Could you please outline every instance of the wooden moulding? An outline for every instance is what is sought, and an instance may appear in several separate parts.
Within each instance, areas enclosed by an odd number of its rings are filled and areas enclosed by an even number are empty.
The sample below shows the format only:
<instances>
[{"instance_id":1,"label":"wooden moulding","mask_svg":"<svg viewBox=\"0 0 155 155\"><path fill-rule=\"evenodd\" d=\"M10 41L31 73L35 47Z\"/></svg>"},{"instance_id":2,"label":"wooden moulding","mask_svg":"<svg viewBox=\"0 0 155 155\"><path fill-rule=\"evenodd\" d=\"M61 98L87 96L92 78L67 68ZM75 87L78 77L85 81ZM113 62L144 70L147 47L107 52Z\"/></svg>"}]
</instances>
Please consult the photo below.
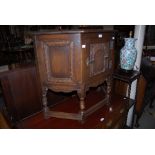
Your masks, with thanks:
<instances>
[{"instance_id":1,"label":"wooden moulding","mask_svg":"<svg viewBox=\"0 0 155 155\"><path fill-rule=\"evenodd\" d=\"M96 111L101 108L106 104L108 103L108 99L106 98L104 98L104 99L100 101L86 110L82 113L83 112L76 113L72 113L64 112L56 111L48 110L45 115L48 117L53 117L65 119L79 120L81 121L85 119L90 115Z\"/></svg>"}]
</instances>

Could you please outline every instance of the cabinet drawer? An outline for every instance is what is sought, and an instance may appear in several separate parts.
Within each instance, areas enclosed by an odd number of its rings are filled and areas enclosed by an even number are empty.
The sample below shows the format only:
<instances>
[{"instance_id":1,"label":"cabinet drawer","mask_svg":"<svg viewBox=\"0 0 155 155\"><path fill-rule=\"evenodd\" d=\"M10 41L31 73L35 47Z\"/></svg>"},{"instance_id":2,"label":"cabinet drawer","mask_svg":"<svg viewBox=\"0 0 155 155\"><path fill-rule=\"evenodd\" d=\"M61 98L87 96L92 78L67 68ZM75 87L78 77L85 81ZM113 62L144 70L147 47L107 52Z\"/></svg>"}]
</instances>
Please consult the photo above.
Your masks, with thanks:
<instances>
[{"instance_id":1,"label":"cabinet drawer","mask_svg":"<svg viewBox=\"0 0 155 155\"><path fill-rule=\"evenodd\" d=\"M95 128L110 129L118 129L123 128L124 124L125 125L127 114L127 109L124 107L122 107L115 111L115 109L113 112L109 112L106 117L105 120L99 122L97 127Z\"/></svg>"}]
</instances>

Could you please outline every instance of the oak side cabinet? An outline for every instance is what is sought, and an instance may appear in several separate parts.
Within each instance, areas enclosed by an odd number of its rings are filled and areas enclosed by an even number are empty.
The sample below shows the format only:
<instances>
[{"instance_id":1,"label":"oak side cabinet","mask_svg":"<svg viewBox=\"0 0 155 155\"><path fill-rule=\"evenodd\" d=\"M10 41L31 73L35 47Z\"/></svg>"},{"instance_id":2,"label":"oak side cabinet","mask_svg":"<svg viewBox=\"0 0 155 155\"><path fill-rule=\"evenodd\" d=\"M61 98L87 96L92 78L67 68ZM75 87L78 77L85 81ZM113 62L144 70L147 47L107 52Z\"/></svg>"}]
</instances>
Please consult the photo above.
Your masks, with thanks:
<instances>
[{"instance_id":1,"label":"oak side cabinet","mask_svg":"<svg viewBox=\"0 0 155 155\"><path fill-rule=\"evenodd\" d=\"M69 31L63 31L43 32L39 32L35 34L35 47L37 63L37 67L39 72L42 89L42 96L44 109L44 113L46 117L54 117L61 118L78 120L82 120L103 106L104 104L109 103L111 88L111 84L113 67L114 37L113 38L114 33L113 31L97 30L71 30ZM69 92L76 91L79 97L79 110L75 113L71 113L60 111L51 111L47 105L47 101L46 96L48 88L56 92ZM85 103L85 99L86 93L90 87L96 87L106 82L106 95L105 99L89 107Z\"/></svg>"}]
</instances>

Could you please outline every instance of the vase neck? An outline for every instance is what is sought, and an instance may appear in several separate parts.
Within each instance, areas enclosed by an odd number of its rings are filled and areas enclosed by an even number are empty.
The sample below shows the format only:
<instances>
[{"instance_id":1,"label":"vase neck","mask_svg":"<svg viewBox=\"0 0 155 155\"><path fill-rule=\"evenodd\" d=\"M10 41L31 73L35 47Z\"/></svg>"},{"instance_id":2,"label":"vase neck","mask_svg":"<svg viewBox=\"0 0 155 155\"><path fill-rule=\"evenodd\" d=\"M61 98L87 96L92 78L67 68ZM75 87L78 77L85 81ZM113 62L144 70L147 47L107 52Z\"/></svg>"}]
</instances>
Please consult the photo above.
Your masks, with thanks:
<instances>
[{"instance_id":1,"label":"vase neck","mask_svg":"<svg viewBox=\"0 0 155 155\"><path fill-rule=\"evenodd\" d=\"M135 45L135 43L136 39L134 38L125 38L125 46L129 48L133 48Z\"/></svg>"}]
</instances>

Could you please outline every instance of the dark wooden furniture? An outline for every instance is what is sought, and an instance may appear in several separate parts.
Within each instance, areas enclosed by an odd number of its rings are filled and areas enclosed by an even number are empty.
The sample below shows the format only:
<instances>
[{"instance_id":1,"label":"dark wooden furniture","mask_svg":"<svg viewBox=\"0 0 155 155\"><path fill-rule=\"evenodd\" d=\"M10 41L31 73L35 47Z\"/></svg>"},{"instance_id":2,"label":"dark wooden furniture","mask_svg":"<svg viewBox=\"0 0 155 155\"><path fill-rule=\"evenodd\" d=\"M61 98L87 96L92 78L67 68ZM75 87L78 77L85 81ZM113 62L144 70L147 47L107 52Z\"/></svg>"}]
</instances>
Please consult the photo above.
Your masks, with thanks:
<instances>
[{"instance_id":1,"label":"dark wooden furniture","mask_svg":"<svg viewBox=\"0 0 155 155\"><path fill-rule=\"evenodd\" d=\"M43 112L37 113L37 114L22 121L17 124L16 128L23 129L23 128L28 129L112 129L116 128L116 129L120 128L124 128L126 121L128 111L129 107L129 99L125 99L121 96L115 96L112 96L111 105L105 105L101 108L85 119L85 120L84 124L77 120L66 119L50 117L49 119L45 119L44 117L44 113ZM74 112L78 111L78 97L76 96L72 96L61 102L61 104L57 104L57 106L53 106L55 110L70 111L74 111ZM86 98L86 104L89 106L97 102L105 97L103 92L98 91L94 90L90 90L87 95Z\"/></svg>"},{"instance_id":2,"label":"dark wooden furniture","mask_svg":"<svg viewBox=\"0 0 155 155\"><path fill-rule=\"evenodd\" d=\"M143 57L141 63L141 76L139 82L138 89L137 102L136 107L136 111L137 117L135 126L138 127L139 127L139 120L144 111L144 107L145 109L146 105L149 105L149 108L152 108L154 99L155 101L155 66L150 60L148 57Z\"/></svg>"},{"instance_id":3,"label":"dark wooden furniture","mask_svg":"<svg viewBox=\"0 0 155 155\"><path fill-rule=\"evenodd\" d=\"M135 70L129 73L124 72L120 69L118 69L114 72L113 76L113 80L114 79L127 83L129 87L128 86L128 91L127 98L133 101L131 103L134 105L136 105L137 93L137 89L139 81L140 73L139 71L135 71ZM134 81L137 80L137 83L135 99L136 100L130 99L131 87L132 82ZM132 126L131 124L132 128L134 124L133 125L134 121L134 117L133 117ZM135 109L134 107L134 111L135 113ZM132 115L134 116L134 114Z\"/></svg>"},{"instance_id":4,"label":"dark wooden furniture","mask_svg":"<svg viewBox=\"0 0 155 155\"><path fill-rule=\"evenodd\" d=\"M64 118L69 119L82 120L94 112L102 107L105 103L109 103L110 94L111 90L112 72L113 68L113 49L114 51L113 42L113 31L93 30L79 30L77 31L68 31L46 32L40 32L35 35L36 55L38 68L40 76L42 86L43 102L44 107L45 117L53 117ZM69 92L76 91L80 99L80 106L79 110L75 113L71 112L70 113L61 111L50 111L47 105L46 94L48 89L52 90L56 92ZM86 92L88 91L90 87L97 87L105 82L107 83L107 93L105 98L89 108L85 103Z\"/></svg>"},{"instance_id":5,"label":"dark wooden furniture","mask_svg":"<svg viewBox=\"0 0 155 155\"><path fill-rule=\"evenodd\" d=\"M128 93L127 97L130 98L131 86L132 82L136 80L139 80L140 72L136 71L134 71L130 73L126 73L122 71L119 69L115 71L113 75L113 78L124 82L128 84L129 86Z\"/></svg>"},{"instance_id":6,"label":"dark wooden furniture","mask_svg":"<svg viewBox=\"0 0 155 155\"><path fill-rule=\"evenodd\" d=\"M26 64L31 63L31 64L33 63L34 65L35 59L34 54L34 50L33 46L30 48L24 48L24 45L22 49L22 47L18 48L16 48L9 50L10 49L6 50L0 51L0 65L9 65L9 66L13 65L17 66L21 64Z\"/></svg>"},{"instance_id":7,"label":"dark wooden furniture","mask_svg":"<svg viewBox=\"0 0 155 155\"><path fill-rule=\"evenodd\" d=\"M41 90L39 82L37 76L35 66L31 66L27 67L19 68L0 73L0 79L2 90L2 91L4 97L6 109L6 111L11 122L16 122L35 113L36 112L40 111L42 109L41 98Z\"/></svg>"},{"instance_id":8,"label":"dark wooden furniture","mask_svg":"<svg viewBox=\"0 0 155 155\"><path fill-rule=\"evenodd\" d=\"M0 82L4 99L5 102L3 107L3 111L11 126L13 126L20 121L42 110L42 101L40 81L39 81L37 72L36 71L36 67L31 65L27 65L22 67L3 72L0 73ZM64 95L63 94L59 94L49 91L48 90L47 96L48 104L49 106L52 100L53 105L54 104L64 99Z\"/></svg>"},{"instance_id":9,"label":"dark wooden furniture","mask_svg":"<svg viewBox=\"0 0 155 155\"><path fill-rule=\"evenodd\" d=\"M139 127L139 120L144 110L145 104L144 106L145 99L145 95L147 83L146 79L144 78L142 74L141 73L139 80L138 86L137 90L138 88L136 103L135 110L136 114L136 118L135 127Z\"/></svg>"},{"instance_id":10,"label":"dark wooden furniture","mask_svg":"<svg viewBox=\"0 0 155 155\"><path fill-rule=\"evenodd\" d=\"M155 49L146 49L148 50L144 49L143 51L143 55L146 56L151 57L155 57Z\"/></svg>"},{"instance_id":11,"label":"dark wooden furniture","mask_svg":"<svg viewBox=\"0 0 155 155\"><path fill-rule=\"evenodd\" d=\"M10 127L8 123L3 114L3 113L0 112L0 129L10 129Z\"/></svg>"}]
</instances>

